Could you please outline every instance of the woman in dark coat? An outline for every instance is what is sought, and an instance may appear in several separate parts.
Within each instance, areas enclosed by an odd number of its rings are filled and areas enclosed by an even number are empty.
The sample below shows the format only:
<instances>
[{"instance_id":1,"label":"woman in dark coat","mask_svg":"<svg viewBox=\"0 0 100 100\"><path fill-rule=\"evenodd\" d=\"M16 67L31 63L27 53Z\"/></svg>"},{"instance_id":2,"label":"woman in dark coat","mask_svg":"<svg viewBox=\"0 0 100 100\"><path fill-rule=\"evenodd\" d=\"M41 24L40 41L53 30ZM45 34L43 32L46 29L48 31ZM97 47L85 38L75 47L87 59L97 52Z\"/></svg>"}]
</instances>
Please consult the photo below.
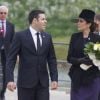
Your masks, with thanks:
<instances>
[{"instance_id":1,"label":"woman in dark coat","mask_svg":"<svg viewBox=\"0 0 100 100\"><path fill-rule=\"evenodd\" d=\"M97 36L99 35L93 34L93 32L95 29L94 24L94 20L95 12L91 10L85 9L83 9L79 16L77 24L78 28L78 29L80 32L73 34L71 38L69 47L68 56L67 58L68 62L72 64L71 69L70 67L69 75L71 79L71 100L99 100L98 97L100 90L100 72L97 66L96 67L85 53L84 55L84 50L85 46L88 42L92 42L97 43L95 42L100 42L100 37ZM82 66L83 64L87 66Z\"/></svg>"}]
</instances>

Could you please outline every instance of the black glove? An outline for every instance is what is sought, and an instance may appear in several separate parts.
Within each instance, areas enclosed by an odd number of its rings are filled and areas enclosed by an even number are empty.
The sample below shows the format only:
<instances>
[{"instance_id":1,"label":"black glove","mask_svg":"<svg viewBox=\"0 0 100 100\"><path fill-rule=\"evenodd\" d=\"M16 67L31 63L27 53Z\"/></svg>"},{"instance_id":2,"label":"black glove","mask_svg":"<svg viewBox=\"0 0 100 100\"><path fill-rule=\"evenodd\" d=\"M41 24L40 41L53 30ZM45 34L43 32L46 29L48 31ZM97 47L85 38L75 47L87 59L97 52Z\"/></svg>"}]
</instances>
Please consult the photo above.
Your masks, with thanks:
<instances>
[{"instance_id":1,"label":"black glove","mask_svg":"<svg viewBox=\"0 0 100 100\"><path fill-rule=\"evenodd\" d=\"M73 64L81 64L92 65L93 63L91 62L93 61L88 58L89 57L77 58L71 57L70 62Z\"/></svg>"},{"instance_id":2,"label":"black glove","mask_svg":"<svg viewBox=\"0 0 100 100\"><path fill-rule=\"evenodd\" d=\"M78 60L80 64L91 65L93 64L92 60L87 57L83 57L85 58L79 58Z\"/></svg>"}]
</instances>

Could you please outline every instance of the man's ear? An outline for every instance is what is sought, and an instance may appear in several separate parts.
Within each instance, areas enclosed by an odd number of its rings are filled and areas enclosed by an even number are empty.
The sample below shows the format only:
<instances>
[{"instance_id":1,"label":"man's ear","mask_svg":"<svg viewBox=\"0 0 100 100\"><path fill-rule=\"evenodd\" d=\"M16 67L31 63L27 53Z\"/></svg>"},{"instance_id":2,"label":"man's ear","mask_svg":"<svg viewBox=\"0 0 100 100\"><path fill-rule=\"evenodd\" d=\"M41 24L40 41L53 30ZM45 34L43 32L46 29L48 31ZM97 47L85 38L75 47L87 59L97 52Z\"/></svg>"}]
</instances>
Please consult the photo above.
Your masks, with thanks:
<instances>
[{"instance_id":1,"label":"man's ear","mask_svg":"<svg viewBox=\"0 0 100 100\"><path fill-rule=\"evenodd\" d=\"M32 22L35 23L37 23L37 18L34 18Z\"/></svg>"}]
</instances>

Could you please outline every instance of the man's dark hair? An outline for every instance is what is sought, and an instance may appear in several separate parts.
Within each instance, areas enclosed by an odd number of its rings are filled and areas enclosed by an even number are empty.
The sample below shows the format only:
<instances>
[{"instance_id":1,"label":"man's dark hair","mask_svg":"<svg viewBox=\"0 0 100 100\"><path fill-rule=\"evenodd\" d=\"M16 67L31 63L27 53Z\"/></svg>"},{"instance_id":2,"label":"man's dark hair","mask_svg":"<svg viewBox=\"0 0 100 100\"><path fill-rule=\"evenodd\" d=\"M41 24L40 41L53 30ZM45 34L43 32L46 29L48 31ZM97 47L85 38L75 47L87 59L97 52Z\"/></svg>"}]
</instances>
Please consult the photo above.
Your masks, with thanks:
<instances>
[{"instance_id":1,"label":"man's dark hair","mask_svg":"<svg viewBox=\"0 0 100 100\"><path fill-rule=\"evenodd\" d=\"M31 24L33 19L36 18L38 19L38 15L40 14L44 14L45 12L42 10L32 10L29 14L28 18L29 22L29 24Z\"/></svg>"}]
</instances>

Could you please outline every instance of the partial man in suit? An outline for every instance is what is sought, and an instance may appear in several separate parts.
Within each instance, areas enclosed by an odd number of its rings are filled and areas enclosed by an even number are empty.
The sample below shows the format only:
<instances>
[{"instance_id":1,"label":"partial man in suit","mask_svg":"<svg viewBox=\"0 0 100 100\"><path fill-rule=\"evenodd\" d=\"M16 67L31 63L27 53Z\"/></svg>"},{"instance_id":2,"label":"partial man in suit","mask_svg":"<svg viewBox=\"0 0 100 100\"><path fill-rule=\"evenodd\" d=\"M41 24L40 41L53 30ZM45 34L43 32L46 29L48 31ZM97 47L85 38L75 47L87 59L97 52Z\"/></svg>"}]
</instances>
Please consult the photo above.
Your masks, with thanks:
<instances>
[{"instance_id":1,"label":"partial man in suit","mask_svg":"<svg viewBox=\"0 0 100 100\"><path fill-rule=\"evenodd\" d=\"M100 14L96 14L94 18L94 20L97 26L95 32L96 33L100 36Z\"/></svg>"},{"instance_id":2,"label":"partial man in suit","mask_svg":"<svg viewBox=\"0 0 100 100\"><path fill-rule=\"evenodd\" d=\"M11 46L7 61L6 71L7 87L9 90L14 91L16 87L16 85L14 82L14 76L13 74L15 66L17 55L19 55L18 80L18 86L17 84L18 92L18 100L49 100L49 80L48 69L49 71L49 72L51 80L51 89L57 89L58 83L58 75L56 58L53 44L51 35L44 31L46 27L47 22L45 14L45 12L41 10L32 10L29 14L28 21L29 19L29 28L20 32L16 33L13 41ZM48 66L47 68L47 64L48 62Z\"/></svg>"},{"instance_id":3,"label":"partial man in suit","mask_svg":"<svg viewBox=\"0 0 100 100\"><path fill-rule=\"evenodd\" d=\"M96 30L94 33L98 34L100 37L100 14L96 14L94 18L94 20L96 24L97 25ZM98 100L100 100L100 92L99 95Z\"/></svg>"},{"instance_id":4,"label":"partial man in suit","mask_svg":"<svg viewBox=\"0 0 100 100\"><path fill-rule=\"evenodd\" d=\"M1 5L0 8L0 48L1 62L3 69L3 88L0 94L0 95L2 99L3 100L4 100L4 93L6 88L5 83L5 70L6 62L6 58L8 54L10 46L11 43L15 32L14 31L14 25L8 21L6 20L8 13L8 7L7 7L3 5Z\"/></svg>"}]
</instances>

